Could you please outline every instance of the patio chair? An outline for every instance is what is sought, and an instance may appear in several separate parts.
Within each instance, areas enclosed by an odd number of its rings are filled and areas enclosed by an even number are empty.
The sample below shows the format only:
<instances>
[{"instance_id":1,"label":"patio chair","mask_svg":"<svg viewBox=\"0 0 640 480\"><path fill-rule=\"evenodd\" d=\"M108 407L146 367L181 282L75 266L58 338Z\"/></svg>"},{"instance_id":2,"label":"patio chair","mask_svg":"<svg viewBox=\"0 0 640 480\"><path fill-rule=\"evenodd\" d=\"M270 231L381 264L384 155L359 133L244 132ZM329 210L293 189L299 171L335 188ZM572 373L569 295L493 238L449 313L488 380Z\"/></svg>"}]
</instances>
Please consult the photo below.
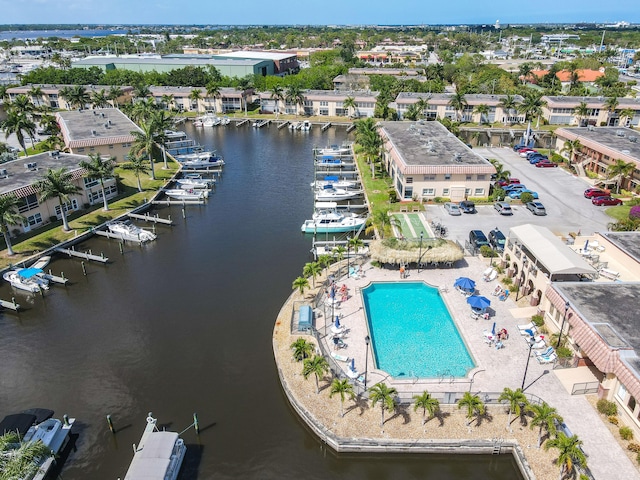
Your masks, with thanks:
<instances>
[{"instance_id":1,"label":"patio chair","mask_svg":"<svg viewBox=\"0 0 640 480\"><path fill-rule=\"evenodd\" d=\"M360 278L360 277L355 267L349 267L349 277L356 279L356 280Z\"/></svg>"},{"instance_id":2,"label":"patio chair","mask_svg":"<svg viewBox=\"0 0 640 480\"><path fill-rule=\"evenodd\" d=\"M340 354L336 352L331 352L331 355L335 360L343 362L350 362L351 360L351 358Z\"/></svg>"},{"instance_id":3,"label":"patio chair","mask_svg":"<svg viewBox=\"0 0 640 480\"><path fill-rule=\"evenodd\" d=\"M530 324L522 325L517 325L517 328L520 330L521 334L525 334L522 332L525 330L533 329L537 326L532 322L528 323Z\"/></svg>"},{"instance_id":4,"label":"patio chair","mask_svg":"<svg viewBox=\"0 0 640 480\"><path fill-rule=\"evenodd\" d=\"M544 338L539 338L536 342L532 347L532 349L538 350L547 348L546 342L545 342Z\"/></svg>"},{"instance_id":5,"label":"patio chair","mask_svg":"<svg viewBox=\"0 0 640 480\"><path fill-rule=\"evenodd\" d=\"M498 296L502 294L503 292L502 286L498 285L497 284L494 290L491 294L491 295L496 296Z\"/></svg>"},{"instance_id":6,"label":"patio chair","mask_svg":"<svg viewBox=\"0 0 640 480\"><path fill-rule=\"evenodd\" d=\"M347 348L349 346L338 336L334 336L332 340L334 345L334 348L339 349Z\"/></svg>"},{"instance_id":7,"label":"patio chair","mask_svg":"<svg viewBox=\"0 0 640 480\"><path fill-rule=\"evenodd\" d=\"M482 274L482 278L484 279L484 278L489 276L493 270L493 268L492 267L488 267Z\"/></svg>"},{"instance_id":8,"label":"patio chair","mask_svg":"<svg viewBox=\"0 0 640 480\"><path fill-rule=\"evenodd\" d=\"M487 282L490 282L496 279L497 277L497 271L493 269L492 269L488 276L483 276L483 280Z\"/></svg>"},{"instance_id":9,"label":"patio chair","mask_svg":"<svg viewBox=\"0 0 640 480\"><path fill-rule=\"evenodd\" d=\"M509 296L509 290L505 290L503 294L499 296L499 300L501 301L505 301Z\"/></svg>"},{"instance_id":10,"label":"patio chair","mask_svg":"<svg viewBox=\"0 0 640 480\"><path fill-rule=\"evenodd\" d=\"M548 347L548 348L541 352L535 352L535 355L538 357L547 357L551 355L551 354L555 354L555 351L553 347L551 346Z\"/></svg>"},{"instance_id":11,"label":"patio chair","mask_svg":"<svg viewBox=\"0 0 640 480\"><path fill-rule=\"evenodd\" d=\"M558 357L557 356L555 352L554 352L548 356L541 356L537 358L539 363L542 364L547 364L554 363L556 362Z\"/></svg>"}]
</instances>

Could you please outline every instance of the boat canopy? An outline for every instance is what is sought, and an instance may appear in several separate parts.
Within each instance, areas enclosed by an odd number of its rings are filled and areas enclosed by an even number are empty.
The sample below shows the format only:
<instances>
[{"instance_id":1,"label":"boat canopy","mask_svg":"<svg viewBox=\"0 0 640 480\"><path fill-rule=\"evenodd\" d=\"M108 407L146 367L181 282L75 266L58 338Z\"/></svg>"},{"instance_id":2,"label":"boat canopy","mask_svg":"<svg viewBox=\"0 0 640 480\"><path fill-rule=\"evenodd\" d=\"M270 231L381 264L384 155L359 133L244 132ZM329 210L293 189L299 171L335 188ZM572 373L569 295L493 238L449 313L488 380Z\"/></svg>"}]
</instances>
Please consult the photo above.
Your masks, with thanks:
<instances>
[{"instance_id":1,"label":"boat canopy","mask_svg":"<svg viewBox=\"0 0 640 480\"><path fill-rule=\"evenodd\" d=\"M18 275L24 279L28 279L45 272L41 269L35 268L26 268L18 271Z\"/></svg>"},{"instance_id":2,"label":"boat canopy","mask_svg":"<svg viewBox=\"0 0 640 480\"><path fill-rule=\"evenodd\" d=\"M335 182L339 181L339 177L334 175L329 175L324 177L324 181L331 182Z\"/></svg>"},{"instance_id":3,"label":"boat canopy","mask_svg":"<svg viewBox=\"0 0 640 480\"><path fill-rule=\"evenodd\" d=\"M335 202L317 202L316 201L315 206L317 210L324 209L328 209L337 208L337 203Z\"/></svg>"}]
</instances>

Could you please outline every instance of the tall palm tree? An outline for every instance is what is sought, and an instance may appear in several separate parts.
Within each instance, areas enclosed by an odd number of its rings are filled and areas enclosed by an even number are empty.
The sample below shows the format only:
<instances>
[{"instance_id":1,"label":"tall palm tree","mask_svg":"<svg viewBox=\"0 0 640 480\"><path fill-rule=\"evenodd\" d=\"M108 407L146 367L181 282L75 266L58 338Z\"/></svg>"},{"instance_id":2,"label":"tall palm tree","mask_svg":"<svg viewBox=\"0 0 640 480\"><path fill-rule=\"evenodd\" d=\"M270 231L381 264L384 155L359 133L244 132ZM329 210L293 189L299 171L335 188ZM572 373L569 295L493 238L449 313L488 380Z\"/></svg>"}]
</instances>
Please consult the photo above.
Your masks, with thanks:
<instances>
[{"instance_id":1,"label":"tall palm tree","mask_svg":"<svg viewBox=\"0 0 640 480\"><path fill-rule=\"evenodd\" d=\"M9 104L9 108L23 114L31 115L36 109L30 97L24 94L20 94Z\"/></svg>"},{"instance_id":2,"label":"tall palm tree","mask_svg":"<svg viewBox=\"0 0 640 480\"><path fill-rule=\"evenodd\" d=\"M153 98L144 98L136 102L131 109L130 113L130 117L137 123L139 123L149 119L153 112L156 110L157 106Z\"/></svg>"},{"instance_id":3,"label":"tall palm tree","mask_svg":"<svg viewBox=\"0 0 640 480\"><path fill-rule=\"evenodd\" d=\"M509 402L509 408L507 424L506 428L510 429L512 413L515 413L519 417L522 411L522 406L526 406L528 402L526 397L523 392L521 388L515 390L505 387L502 392L498 399L499 402Z\"/></svg>"},{"instance_id":4,"label":"tall palm tree","mask_svg":"<svg viewBox=\"0 0 640 480\"><path fill-rule=\"evenodd\" d=\"M347 250L353 250L355 256L356 255L357 256L359 250L364 247L364 243L362 239L358 237L352 237L348 239L347 244L348 247Z\"/></svg>"},{"instance_id":5,"label":"tall palm tree","mask_svg":"<svg viewBox=\"0 0 640 480\"><path fill-rule=\"evenodd\" d=\"M36 108L37 109L39 108L42 102L43 96L43 92L42 88L36 85L33 85L28 92L28 93L31 97Z\"/></svg>"},{"instance_id":6,"label":"tall palm tree","mask_svg":"<svg viewBox=\"0 0 640 480\"><path fill-rule=\"evenodd\" d=\"M64 86L59 89L58 94L59 98L62 98L67 104L68 108L72 108L72 104L71 103L72 99L73 91L71 86Z\"/></svg>"},{"instance_id":7,"label":"tall palm tree","mask_svg":"<svg viewBox=\"0 0 640 480\"><path fill-rule=\"evenodd\" d=\"M503 118L505 119L504 123L506 124L507 118L511 124L512 123L513 113L518 108L518 103L513 95L508 95L501 99L501 100L498 104L506 114Z\"/></svg>"},{"instance_id":8,"label":"tall palm tree","mask_svg":"<svg viewBox=\"0 0 640 480\"><path fill-rule=\"evenodd\" d=\"M146 160L143 155L136 153L132 149L128 156L128 162L122 164L121 166L123 169L133 171L137 179L137 183L138 191L141 192L143 191L140 178L140 175L147 174L149 171Z\"/></svg>"},{"instance_id":9,"label":"tall palm tree","mask_svg":"<svg viewBox=\"0 0 640 480\"><path fill-rule=\"evenodd\" d=\"M312 353L314 352L315 346L314 344L301 337L294 342L290 346L293 351L293 356L296 361L301 361L307 358L311 357Z\"/></svg>"},{"instance_id":10,"label":"tall palm tree","mask_svg":"<svg viewBox=\"0 0 640 480\"><path fill-rule=\"evenodd\" d=\"M439 409L440 404L437 399L432 397L430 393L425 390L422 394L414 396L414 412L421 408L423 411L423 419L422 424L425 425L426 423L426 413L429 412L429 418L433 417Z\"/></svg>"},{"instance_id":11,"label":"tall palm tree","mask_svg":"<svg viewBox=\"0 0 640 480\"><path fill-rule=\"evenodd\" d=\"M14 255L9 233L9 225L16 225L20 224L24 221L24 217L18 213L19 200L13 195L9 194L0 196L0 231L2 232L7 248L7 254L10 256Z\"/></svg>"},{"instance_id":12,"label":"tall palm tree","mask_svg":"<svg viewBox=\"0 0 640 480\"><path fill-rule=\"evenodd\" d=\"M161 146L163 157L164 169L168 168L166 153L167 134L167 130L173 126L173 119L163 110L153 110L150 114L151 121L154 123L155 137L155 141Z\"/></svg>"},{"instance_id":13,"label":"tall palm tree","mask_svg":"<svg viewBox=\"0 0 640 480\"><path fill-rule=\"evenodd\" d=\"M619 104L618 98L616 96L612 96L607 98L604 103L604 108L608 111L608 115L607 124L610 124L611 120L611 117L614 115Z\"/></svg>"},{"instance_id":14,"label":"tall palm tree","mask_svg":"<svg viewBox=\"0 0 640 480\"><path fill-rule=\"evenodd\" d=\"M0 125L5 133L5 138L8 138L11 134L15 134L19 143L24 151L25 156L28 156L25 140L25 133L32 138L35 136L36 128L35 123L25 114L12 109L7 110L7 117Z\"/></svg>"},{"instance_id":15,"label":"tall palm tree","mask_svg":"<svg viewBox=\"0 0 640 480\"><path fill-rule=\"evenodd\" d=\"M470 420L467 423L467 427L472 422L474 417L485 414L485 406L481 399L480 399L478 395L474 395L469 392L465 392L463 396L457 403L459 409L466 408L467 412L465 417Z\"/></svg>"},{"instance_id":16,"label":"tall palm tree","mask_svg":"<svg viewBox=\"0 0 640 480\"><path fill-rule=\"evenodd\" d=\"M612 178L617 177L617 192L619 195L622 184L627 177L631 176L635 170L636 166L635 162L625 162L620 159L616 159L613 164L609 165L607 168L607 178Z\"/></svg>"},{"instance_id":17,"label":"tall palm tree","mask_svg":"<svg viewBox=\"0 0 640 480\"><path fill-rule=\"evenodd\" d=\"M624 125L630 124L636 113L636 111L632 109L628 108L627 108L620 110L619 114L621 119L624 118L625 120Z\"/></svg>"},{"instance_id":18,"label":"tall palm tree","mask_svg":"<svg viewBox=\"0 0 640 480\"><path fill-rule=\"evenodd\" d=\"M172 110L174 105L174 96L171 94L163 94L161 98L161 102L164 109Z\"/></svg>"},{"instance_id":19,"label":"tall palm tree","mask_svg":"<svg viewBox=\"0 0 640 480\"><path fill-rule=\"evenodd\" d=\"M303 270L303 275L308 278L308 277L312 277L312 288L315 288L315 278L321 273L322 269L321 265L317 262L309 262L304 265Z\"/></svg>"},{"instance_id":20,"label":"tall palm tree","mask_svg":"<svg viewBox=\"0 0 640 480\"><path fill-rule=\"evenodd\" d=\"M357 104L354 97L350 96L348 96L343 102L343 107L348 109L350 118L352 116L358 117L357 116Z\"/></svg>"},{"instance_id":21,"label":"tall palm tree","mask_svg":"<svg viewBox=\"0 0 640 480\"><path fill-rule=\"evenodd\" d=\"M303 369L302 373L305 380L312 374L314 374L316 382L316 393L319 394L319 381L329 369L329 365L326 359L321 355L314 355L312 358L308 358L303 361Z\"/></svg>"},{"instance_id":22,"label":"tall palm tree","mask_svg":"<svg viewBox=\"0 0 640 480\"><path fill-rule=\"evenodd\" d=\"M419 113L418 117L422 117L425 115L425 111L429 106L428 102L428 98L420 97L416 103L417 104L415 104L417 108Z\"/></svg>"},{"instance_id":23,"label":"tall palm tree","mask_svg":"<svg viewBox=\"0 0 640 480\"><path fill-rule=\"evenodd\" d=\"M588 115L589 110L586 102L582 101L579 105L574 108L574 115L577 117L578 121L578 126L583 126L583 121Z\"/></svg>"},{"instance_id":24,"label":"tall palm tree","mask_svg":"<svg viewBox=\"0 0 640 480\"><path fill-rule=\"evenodd\" d=\"M338 278L340 278L341 274L341 266L340 262L345 258L345 254L347 253L347 249L343 246L342 245L338 245L332 249L332 254L336 261L337 262L339 263Z\"/></svg>"},{"instance_id":25,"label":"tall palm tree","mask_svg":"<svg viewBox=\"0 0 640 480\"><path fill-rule=\"evenodd\" d=\"M91 101L91 105L95 108L102 108L106 107L110 105L109 101L108 94L105 89L100 89L102 90L92 92L90 96Z\"/></svg>"},{"instance_id":26,"label":"tall palm tree","mask_svg":"<svg viewBox=\"0 0 640 480\"><path fill-rule=\"evenodd\" d=\"M67 214L65 208L65 204L69 203L71 196L81 193L81 188L72 182L72 174L64 167L57 169L49 169L42 180L36 181L35 188L41 192L41 201L45 201L56 196L58 200L63 222L63 231L69 231L70 229L67 218Z\"/></svg>"},{"instance_id":27,"label":"tall palm tree","mask_svg":"<svg viewBox=\"0 0 640 480\"><path fill-rule=\"evenodd\" d=\"M113 157L103 160L100 153L94 154L88 154L90 161L81 161L78 165L86 170L85 177L99 180L104 205L103 208L104 212L109 210L108 202L105 191L104 185L104 181L113 177L113 175L116 164L115 158Z\"/></svg>"},{"instance_id":28,"label":"tall palm tree","mask_svg":"<svg viewBox=\"0 0 640 480\"><path fill-rule=\"evenodd\" d=\"M420 114L420 110L417 104L418 103L415 103L408 106L404 114L403 115L403 119L406 119L411 121L415 121L419 118Z\"/></svg>"},{"instance_id":29,"label":"tall palm tree","mask_svg":"<svg viewBox=\"0 0 640 480\"><path fill-rule=\"evenodd\" d=\"M531 121L535 118L537 121L536 128L540 127L539 126L540 117L543 113L542 108L546 105L546 101L542 100L542 93L534 91L527 91L522 102L518 107L518 111L525 114L525 122Z\"/></svg>"},{"instance_id":30,"label":"tall palm tree","mask_svg":"<svg viewBox=\"0 0 640 480\"><path fill-rule=\"evenodd\" d=\"M379 402L381 406L381 426L384 426L384 414L385 410L392 412L395 410L395 396L397 391L394 387L389 387L384 383L378 383L369 389L369 399L373 407Z\"/></svg>"},{"instance_id":31,"label":"tall palm tree","mask_svg":"<svg viewBox=\"0 0 640 480\"><path fill-rule=\"evenodd\" d=\"M111 85L107 94L107 98L111 103L114 108L118 108L118 98L119 98L124 95L124 91L118 86L116 85Z\"/></svg>"},{"instance_id":32,"label":"tall palm tree","mask_svg":"<svg viewBox=\"0 0 640 480\"><path fill-rule=\"evenodd\" d=\"M507 180L511 177L511 173L509 170L505 170L504 168L504 164L503 164L499 161L495 159L491 159L490 161L496 170L495 179L497 181L503 180Z\"/></svg>"},{"instance_id":33,"label":"tall palm tree","mask_svg":"<svg viewBox=\"0 0 640 480\"><path fill-rule=\"evenodd\" d=\"M541 404L531 404L527 406L528 411L532 413L533 417L530 422L530 428L539 427L538 440L538 448L540 447L542 440L542 436L543 428L549 434L555 434L556 430L556 423L562 423L563 419L557 412L557 410L549 405L545 401Z\"/></svg>"},{"instance_id":34,"label":"tall palm tree","mask_svg":"<svg viewBox=\"0 0 640 480\"><path fill-rule=\"evenodd\" d=\"M91 100L90 96L85 87L81 85L75 85L71 87L70 96L68 100L72 108L75 107L79 109L83 109Z\"/></svg>"},{"instance_id":35,"label":"tall palm tree","mask_svg":"<svg viewBox=\"0 0 640 480\"><path fill-rule=\"evenodd\" d=\"M196 88L191 91L189 95L189 99L190 99L192 103L191 102L192 109L195 104L195 110L199 112L200 110L200 101L202 98L202 92L201 90Z\"/></svg>"},{"instance_id":36,"label":"tall palm tree","mask_svg":"<svg viewBox=\"0 0 640 480\"><path fill-rule=\"evenodd\" d=\"M468 105L464 91L460 90L456 86L456 90L450 99L448 103L451 107L453 107L456 112L456 120L461 122L462 118L462 113Z\"/></svg>"},{"instance_id":37,"label":"tall palm tree","mask_svg":"<svg viewBox=\"0 0 640 480\"><path fill-rule=\"evenodd\" d=\"M141 131L130 131L131 135L134 136L133 150L137 153L145 152L150 163L151 171L151 179L156 180L155 176L153 155L153 147L155 143L156 128L156 124L151 118L141 123L140 127Z\"/></svg>"},{"instance_id":38,"label":"tall palm tree","mask_svg":"<svg viewBox=\"0 0 640 480\"><path fill-rule=\"evenodd\" d=\"M484 104L480 104L475 107L474 112L475 113L480 114L480 125L482 125L483 124L485 119L488 119L488 115L490 111L490 107L488 105Z\"/></svg>"},{"instance_id":39,"label":"tall palm tree","mask_svg":"<svg viewBox=\"0 0 640 480\"><path fill-rule=\"evenodd\" d=\"M582 466L586 466L586 457L581 449L582 441L575 435L568 437L562 432L558 432L556 438L548 440L544 445L544 449L547 450L551 448L554 448L558 450L558 456L557 463L561 465L560 477L559 475L560 480L564 478L566 474L572 473L575 465Z\"/></svg>"},{"instance_id":40,"label":"tall palm tree","mask_svg":"<svg viewBox=\"0 0 640 480\"><path fill-rule=\"evenodd\" d=\"M133 95L135 99L136 102L147 98L151 96L151 91L148 85L142 84L135 85L133 91Z\"/></svg>"},{"instance_id":41,"label":"tall palm tree","mask_svg":"<svg viewBox=\"0 0 640 480\"><path fill-rule=\"evenodd\" d=\"M271 88L270 92L270 98L275 100L275 110L276 116L279 116L280 110L280 103L286 100L286 96L284 88L280 85L276 84Z\"/></svg>"},{"instance_id":42,"label":"tall palm tree","mask_svg":"<svg viewBox=\"0 0 640 480\"><path fill-rule=\"evenodd\" d=\"M332 398L334 394L339 394L341 403L340 412L340 416L344 418L344 404L345 396L348 396L352 401L355 397L352 384L350 383L348 379L342 379L336 378L332 381L329 397Z\"/></svg>"},{"instance_id":43,"label":"tall palm tree","mask_svg":"<svg viewBox=\"0 0 640 480\"><path fill-rule=\"evenodd\" d=\"M285 95L285 98L287 102L294 104L296 111L296 118L299 113L299 109L304 103L304 99L305 99L304 95L302 91L297 85L292 85L287 88Z\"/></svg>"},{"instance_id":44,"label":"tall palm tree","mask_svg":"<svg viewBox=\"0 0 640 480\"><path fill-rule=\"evenodd\" d=\"M293 281L292 285L292 289L295 290L299 290L301 294L304 294L305 288L309 288L309 284L308 279L303 276L299 276Z\"/></svg>"},{"instance_id":45,"label":"tall palm tree","mask_svg":"<svg viewBox=\"0 0 640 480\"><path fill-rule=\"evenodd\" d=\"M206 95L207 99L212 97L214 101L213 104L213 108L215 114L217 111L216 101L220 96L220 87L217 82L209 82L206 86Z\"/></svg>"},{"instance_id":46,"label":"tall palm tree","mask_svg":"<svg viewBox=\"0 0 640 480\"><path fill-rule=\"evenodd\" d=\"M333 263L333 259L332 255L327 254L323 254L318 256L317 262L321 267L327 271L327 277L328 275L328 267Z\"/></svg>"},{"instance_id":47,"label":"tall palm tree","mask_svg":"<svg viewBox=\"0 0 640 480\"><path fill-rule=\"evenodd\" d=\"M400 226L400 222L395 215L389 215L389 211L384 209L374 210L373 214L367 221L368 226L366 229L367 234L377 231L377 232L381 239L392 232L392 227L396 228Z\"/></svg>"},{"instance_id":48,"label":"tall palm tree","mask_svg":"<svg viewBox=\"0 0 640 480\"><path fill-rule=\"evenodd\" d=\"M582 146L579 139L574 140L568 140L564 142L561 152L566 152L569 156L569 163L573 163L577 154L581 152Z\"/></svg>"}]
</instances>

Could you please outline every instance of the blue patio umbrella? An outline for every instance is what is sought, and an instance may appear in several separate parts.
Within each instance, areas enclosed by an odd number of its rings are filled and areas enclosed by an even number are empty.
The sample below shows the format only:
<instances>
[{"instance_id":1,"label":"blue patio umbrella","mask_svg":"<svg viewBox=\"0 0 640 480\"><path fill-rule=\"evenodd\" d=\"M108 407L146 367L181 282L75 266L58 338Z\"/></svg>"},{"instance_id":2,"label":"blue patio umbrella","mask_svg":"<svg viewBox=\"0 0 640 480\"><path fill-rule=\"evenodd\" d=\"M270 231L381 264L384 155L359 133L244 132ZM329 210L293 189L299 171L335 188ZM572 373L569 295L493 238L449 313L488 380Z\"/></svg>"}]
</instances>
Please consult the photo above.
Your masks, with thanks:
<instances>
[{"instance_id":1,"label":"blue patio umbrella","mask_svg":"<svg viewBox=\"0 0 640 480\"><path fill-rule=\"evenodd\" d=\"M490 300L483 296L479 296L475 295L467 298L467 302L472 308L477 309L485 309L491 304Z\"/></svg>"},{"instance_id":2,"label":"blue patio umbrella","mask_svg":"<svg viewBox=\"0 0 640 480\"><path fill-rule=\"evenodd\" d=\"M335 321L334 325L336 329L340 329L341 327L340 320L339 322L339 318L336 314Z\"/></svg>"},{"instance_id":3,"label":"blue patio umbrella","mask_svg":"<svg viewBox=\"0 0 640 480\"><path fill-rule=\"evenodd\" d=\"M329 294L329 298L334 299L335 297L336 292L335 289L335 285L332 285Z\"/></svg>"},{"instance_id":4,"label":"blue patio umbrella","mask_svg":"<svg viewBox=\"0 0 640 480\"><path fill-rule=\"evenodd\" d=\"M475 290L475 281L472 280L466 277L460 277L454 281L454 287L456 287L464 290L473 291Z\"/></svg>"},{"instance_id":5,"label":"blue patio umbrella","mask_svg":"<svg viewBox=\"0 0 640 480\"><path fill-rule=\"evenodd\" d=\"M583 249L583 251L587 251L588 249L589 241L588 238L585 242Z\"/></svg>"},{"instance_id":6,"label":"blue patio umbrella","mask_svg":"<svg viewBox=\"0 0 640 480\"><path fill-rule=\"evenodd\" d=\"M495 335L496 322L494 322L492 328L492 335Z\"/></svg>"}]
</instances>

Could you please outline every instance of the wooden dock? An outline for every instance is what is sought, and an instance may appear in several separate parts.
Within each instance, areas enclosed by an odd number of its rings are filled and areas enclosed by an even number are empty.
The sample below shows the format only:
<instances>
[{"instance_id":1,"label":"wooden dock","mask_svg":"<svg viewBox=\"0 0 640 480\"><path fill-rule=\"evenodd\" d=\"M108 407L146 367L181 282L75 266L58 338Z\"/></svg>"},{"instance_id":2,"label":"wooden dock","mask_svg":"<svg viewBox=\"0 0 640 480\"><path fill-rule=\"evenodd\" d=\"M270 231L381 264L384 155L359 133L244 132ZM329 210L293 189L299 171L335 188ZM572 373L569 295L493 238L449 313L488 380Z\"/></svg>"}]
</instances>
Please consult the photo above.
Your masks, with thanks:
<instances>
[{"instance_id":1,"label":"wooden dock","mask_svg":"<svg viewBox=\"0 0 640 480\"><path fill-rule=\"evenodd\" d=\"M279 130L283 128L287 127L290 122L289 120L285 120L277 125L277 129Z\"/></svg>"},{"instance_id":2,"label":"wooden dock","mask_svg":"<svg viewBox=\"0 0 640 480\"><path fill-rule=\"evenodd\" d=\"M347 132L348 133L352 131L352 130L356 128L356 124L354 123L353 123L349 125L346 130Z\"/></svg>"},{"instance_id":3,"label":"wooden dock","mask_svg":"<svg viewBox=\"0 0 640 480\"><path fill-rule=\"evenodd\" d=\"M261 128L265 126L270 124L271 121L270 120L266 120L260 121L256 120L253 125L254 128Z\"/></svg>"},{"instance_id":4,"label":"wooden dock","mask_svg":"<svg viewBox=\"0 0 640 480\"><path fill-rule=\"evenodd\" d=\"M13 297L11 302L3 300L0 300L0 306L3 308L11 310L16 312L20 309L20 305L16 303L15 302L15 297L14 299Z\"/></svg>"},{"instance_id":5,"label":"wooden dock","mask_svg":"<svg viewBox=\"0 0 640 480\"><path fill-rule=\"evenodd\" d=\"M321 131L325 131L332 126L331 122L329 122L321 126Z\"/></svg>"},{"instance_id":6,"label":"wooden dock","mask_svg":"<svg viewBox=\"0 0 640 480\"><path fill-rule=\"evenodd\" d=\"M153 205L164 205L168 206L173 205L205 205L207 201L203 200L191 200L187 201L171 200L156 200L149 202Z\"/></svg>"},{"instance_id":7,"label":"wooden dock","mask_svg":"<svg viewBox=\"0 0 640 480\"><path fill-rule=\"evenodd\" d=\"M248 120L250 119L246 118L243 120L239 121L236 123L236 127L240 127L240 126L244 125L250 121Z\"/></svg>"},{"instance_id":8,"label":"wooden dock","mask_svg":"<svg viewBox=\"0 0 640 480\"><path fill-rule=\"evenodd\" d=\"M158 217L158 215L152 216L148 213L143 215L132 213L127 214L130 218L145 221L147 222L160 223L168 225L173 225L172 221L170 217L166 219Z\"/></svg>"},{"instance_id":9,"label":"wooden dock","mask_svg":"<svg viewBox=\"0 0 640 480\"><path fill-rule=\"evenodd\" d=\"M65 254L71 257L81 258L81 259L94 261L102 263L108 263L108 258L103 255L98 256L91 253L91 251L87 252L80 252L73 249L60 248L56 248L55 251L59 253Z\"/></svg>"},{"instance_id":10,"label":"wooden dock","mask_svg":"<svg viewBox=\"0 0 640 480\"><path fill-rule=\"evenodd\" d=\"M48 273L41 274L42 276L51 282L59 284L65 285L68 283L68 279L63 276L57 276L52 274L51 270L50 269Z\"/></svg>"}]
</instances>

